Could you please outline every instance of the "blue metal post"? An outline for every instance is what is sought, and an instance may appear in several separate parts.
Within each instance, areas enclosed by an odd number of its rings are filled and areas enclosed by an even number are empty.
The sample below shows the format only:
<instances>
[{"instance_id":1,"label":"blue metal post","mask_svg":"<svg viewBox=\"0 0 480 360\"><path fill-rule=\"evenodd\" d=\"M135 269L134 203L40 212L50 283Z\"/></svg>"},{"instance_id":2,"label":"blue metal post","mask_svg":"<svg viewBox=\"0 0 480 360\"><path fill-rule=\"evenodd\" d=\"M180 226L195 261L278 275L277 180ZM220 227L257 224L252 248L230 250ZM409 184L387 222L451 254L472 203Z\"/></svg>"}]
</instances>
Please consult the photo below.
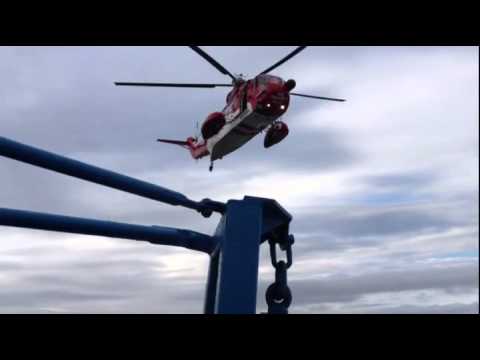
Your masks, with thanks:
<instances>
[{"instance_id":1,"label":"blue metal post","mask_svg":"<svg viewBox=\"0 0 480 360\"><path fill-rule=\"evenodd\" d=\"M18 210L0 208L0 225L70 233L102 236L143 241L147 241L154 244L176 246L182 247L210 254L216 246L216 239L210 236L196 232L188 230L156 226L146 226L121 223L49 214Z\"/></svg>"},{"instance_id":2,"label":"blue metal post","mask_svg":"<svg viewBox=\"0 0 480 360\"><path fill-rule=\"evenodd\" d=\"M211 254L210 259L205 296L204 309L204 314L215 314L215 307L217 290L218 282L219 260L219 255L220 253L218 248L217 251L215 251Z\"/></svg>"},{"instance_id":3,"label":"blue metal post","mask_svg":"<svg viewBox=\"0 0 480 360\"><path fill-rule=\"evenodd\" d=\"M263 202L256 199L251 198L242 201L232 200L227 203L227 211L224 216L225 220L220 226L219 231L223 233L221 240L221 247L218 260L219 264L215 305L215 313L222 314L256 314L256 302L258 273L259 251L262 236Z\"/></svg>"},{"instance_id":4,"label":"blue metal post","mask_svg":"<svg viewBox=\"0 0 480 360\"><path fill-rule=\"evenodd\" d=\"M262 242L271 239L281 244L286 242L289 238L289 224L292 218L290 214L278 204L275 200L255 197L246 197L242 200L230 200L227 204L227 209L218 226L214 237L217 238L218 247L211 255L205 302L205 314L255 314L258 277L259 247Z\"/></svg>"}]
</instances>

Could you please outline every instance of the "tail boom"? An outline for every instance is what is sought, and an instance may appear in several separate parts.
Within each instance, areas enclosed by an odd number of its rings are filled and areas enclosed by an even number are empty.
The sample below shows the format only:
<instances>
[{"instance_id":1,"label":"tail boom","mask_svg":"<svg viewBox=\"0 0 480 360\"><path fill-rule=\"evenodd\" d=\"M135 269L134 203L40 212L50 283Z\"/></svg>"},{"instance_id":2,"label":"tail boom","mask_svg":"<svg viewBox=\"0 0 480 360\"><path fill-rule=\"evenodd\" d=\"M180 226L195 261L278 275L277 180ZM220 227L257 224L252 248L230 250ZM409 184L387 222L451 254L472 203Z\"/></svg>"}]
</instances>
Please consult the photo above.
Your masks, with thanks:
<instances>
[{"instance_id":1,"label":"tail boom","mask_svg":"<svg viewBox=\"0 0 480 360\"><path fill-rule=\"evenodd\" d=\"M205 142L197 142L195 138L190 137L185 141L174 140L164 139L157 139L158 142L161 142L180 146L190 151L191 155L194 159L199 159L206 156L210 154L208 150L207 151L207 146Z\"/></svg>"}]
</instances>

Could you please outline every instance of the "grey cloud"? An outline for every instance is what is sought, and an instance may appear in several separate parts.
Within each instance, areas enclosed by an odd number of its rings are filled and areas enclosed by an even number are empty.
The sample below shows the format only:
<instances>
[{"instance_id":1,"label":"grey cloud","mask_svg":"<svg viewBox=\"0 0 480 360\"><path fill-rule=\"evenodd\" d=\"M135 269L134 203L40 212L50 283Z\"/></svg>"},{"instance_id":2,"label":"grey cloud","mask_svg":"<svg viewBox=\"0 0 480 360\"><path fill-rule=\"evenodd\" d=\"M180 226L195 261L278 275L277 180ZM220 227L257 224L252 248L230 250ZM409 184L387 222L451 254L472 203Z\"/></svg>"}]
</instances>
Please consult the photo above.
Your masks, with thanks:
<instances>
[{"instance_id":1,"label":"grey cloud","mask_svg":"<svg viewBox=\"0 0 480 360\"><path fill-rule=\"evenodd\" d=\"M45 304L41 306L47 306L52 303L81 302L105 300L105 301L118 299L118 295L113 296L110 294L105 294L100 292L96 293L87 294L83 292L55 291L43 291L25 291L13 293L2 293L0 299L0 306L10 306L14 303L16 307L32 307L33 310L39 304Z\"/></svg>"},{"instance_id":2,"label":"grey cloud","mask_svg":"<svg viewBox=\"0 0 480 360\"><path fill-rule=\"evenodd\" d=\"M465 303L457 303L442 305L420 306L407 305L401 306L379 307L379 309L373 308L365 312L371 314L478 314L479 310L479 304L480 303L476 302L464 304Z\"/></svg>"},{"instance_id":3,"label":"grey cloud","mask_svg":"<svg viewBox=\"0 0 480 360\"><path fill-rule=\"evenodd\" d=\"M335 313L364 314L478 314L479 308L478 302L474 302L472 303L454 303L443 305L413 305L391 306L383 304L372 304L368 306L364 306L359 308L346 309L339 310L330 304L317 304L305 307L298 307L295 312L301 314L306 314L314 312L318 313L337 314Z\"/></svg>"},{"instance_id":4,"label":"grey cloud","mask_svg":"<svg viewBox=\"0 0 480 360\"><path fill-rule=\"evenodd\" d=\"M268 149L264 149L263 144L263 136L253 139L247 148L241 153L234 153L230 156L219 162L218 166L229 170L235 168L240 161L252 163L255 167L288 172L302 172L306 173L314 171L328 171L349 166L355 163L361 159L347 143L342 139L342 134L329 129L325 129L305 132L304 130L294 129L294 124L290 124L292 131L286 139L273 147Z\"/></svg>"},{"instance_id":5,"label":"grey cloud","mask_svg":"<svg viewBox=\"0 0 480 360\"><path fill-rule=\"evenodd\" d=\"M414 192L416 188L431 184L436 178L435 174L425 171L423 172L392 173L384 175L378 175L368 176L360 180L364 182L373 187L376 186L381 187L406 189Z\"/></svg>"},{"instance_id":6,"label":"grey cloud","mask_svg":"<svg viewBox=\"0 0 480 360\"><path fill-rule=\"evenodd\" d=\"M0 259L0 271L4 272L5 271L9 271L22 269L25 266L15 261L7 261L2 259L1 261Z\"/></svg>"},{"instance_id":7,"label":"grey cloud","mask_svg":"<svg viewBox=\"0 0 480 360\"><path fill-rule=\"evenodd\" d=\"M439 289L445 291L452 289L460 289L466 291L475 291L478 287L479 276L477 264L468 264L459 267L425 268L420 270L388 271L348 277L344 276L331 276L324 279L313 279L297 280L291 284L291 288L295 295L295 304L300 306L305 304L322 303L334 303L353 302L361 297L369 294L428 289Z\"/></svg>"},{"instance_id":8,"label":"grey cloud","mask_svg":"<svg viewBox=\"0 0 480 360\"><path fill-rule=\"evenodd\" d=\"M0 306L10 312L41 312L44 307L61 307L66 312L78 312L87 313L91 312L110 313L120 312L125 313L189 313L193 312L201 313L203 304L203 284L196 286L189 283L184 284L174 279L163 281L159 286L158 282L144 283L144 287L137 286L135 282L142 279L141 277L135 278L125 276L122 281L115 281L111 286L98 288L91 285L83 285L72 290L60 287L50 290L35 289L30 291L14 290L7 293L0 292Z\"/></svg>"},{"instance_id":9,"label":"grey cloud","mask_svg":"<svg viewBox=\"0 0 480 360\"><path fill-rule=\"evenodd\" d=\"M307 214L296 218L292 225L292 232L298 231L302 234L308 234L309 240L307 247L311 250L315 248L322 250L331 250L349 247L374 246L384 242L386 237L414 234L440 232L458 226L470 226L474 227L475 221L470 210L460 212L463 216L459 216L458 203L452 203L441 207L434 207L430 205L396 206L385 206L374 209L368 208L356 208L327 210L319 208L311 214Z\"/></svg>"},{"instance_id":10,"label":"grey cloud","mask_svg":"<svg viewBox=\"0 0 480 360\"><path fill-rule=\"evenodd\" d=\"M347 217L330 219L331 228L335 234L342 236L362 236L383 235L395 233L407 233L432 228L440 228L450 225L443 222L448 219L439 219L429 214L422 213L417 211L399 211L363 215L365 216L358 218L354 215L349 218ZM334 219L337 219L336 223Z\"/></svg>"},{"instance_id":11,"label":"grey cloud","mask_svg":"<svg viewBox=\"0 0 480 360\"><path fill-rule=\"evenodd\" d=\"M18 268L9 264L1 272L8 279L12 274L16 279L16 288L0 287L0 306L8 312L41 312L46 308L59 308L67 312L130 312L134 313L177 312L201 312L202 304L203 294L206 277L205 269L198 269L199 277L189 276L182 272L166 271L165 266L161 259L151 257L152 253L132 254L131 258L126 257L129 252L126 248L122 257L105 252L100 251L92 252L92 258L80 256L78 260L69 260L69 256L62 262L34 264Z\"/></svg>"}]
</instances>

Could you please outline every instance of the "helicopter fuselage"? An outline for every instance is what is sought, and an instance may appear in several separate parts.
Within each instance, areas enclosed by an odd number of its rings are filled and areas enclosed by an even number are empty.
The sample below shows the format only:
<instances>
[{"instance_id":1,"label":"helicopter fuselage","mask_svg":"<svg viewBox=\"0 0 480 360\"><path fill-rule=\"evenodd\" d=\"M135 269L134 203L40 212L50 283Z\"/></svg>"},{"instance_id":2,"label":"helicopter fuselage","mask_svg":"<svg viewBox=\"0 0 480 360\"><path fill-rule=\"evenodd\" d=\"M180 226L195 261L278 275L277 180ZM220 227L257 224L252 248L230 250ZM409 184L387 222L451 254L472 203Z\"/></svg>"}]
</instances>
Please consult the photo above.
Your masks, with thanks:
<instances>
[{"instance_id":1,"label":"helicopter fuselage","mask_svg":"<svg viewBox=\"0 0 480 360\"><path fill-rule=\"evenodd\" d=\"M295 85L290 82L286 82L279 77L268 75L260 75L255 78L247 81L239 81L228 94L226 99L227 103L221 113L214 113L209 116L202 126L204 137L203 141L197 142L191 141L190 151L193 157L197 159L210 155L212 161L220 159L239 148L270 126L288 110L290 97L289 92ZM217 130L214 134L206 127L210 127ZM217 126L220 121L222 126Z\"/></svg>"}]
</instances>

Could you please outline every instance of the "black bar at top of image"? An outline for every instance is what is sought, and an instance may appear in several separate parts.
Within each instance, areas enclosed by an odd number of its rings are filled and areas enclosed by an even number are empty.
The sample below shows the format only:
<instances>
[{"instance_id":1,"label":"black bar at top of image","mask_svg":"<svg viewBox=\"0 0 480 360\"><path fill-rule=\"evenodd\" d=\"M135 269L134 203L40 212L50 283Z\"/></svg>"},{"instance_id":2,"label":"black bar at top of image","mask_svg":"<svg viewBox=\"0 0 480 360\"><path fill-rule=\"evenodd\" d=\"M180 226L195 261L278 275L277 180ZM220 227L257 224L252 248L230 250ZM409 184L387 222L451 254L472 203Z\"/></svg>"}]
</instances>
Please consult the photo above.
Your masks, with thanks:
<instances>
[{"instance_id":1,"label":"black bar at top of image","mask_svg":"<svg viewBox=\"0 0 480 360\"><path fill-rule=\"evenodd\" d=\"M0 45L206 45L279 45L283 46L322 45L479 45L478 12L473 1L468 4L415 2L411 4L407 2L398 3L384 2L273 2L235 3L226 1L221 3L193 2L156 2L145 6L127 6L96 3L94 8L84 6L66 7L63 15L58 5L49 9L47 4L29 4L28 10L13 11L8 9L13 3L6 3L2 9L4 14L0 23ZM19 16L7 16L14 13Z\"/></svg>"},{"instance_id":2,"label":"black bar at top of image","mask_svg":"<svg viewBox=\"0 0 480 360\"><path fill-rule=\"evenodd\" d=\"M0 29L0 45L23 46L170 46L208 45L215 46L297 46L301 45L348 46L478 46L480 42L479 32L468 29L388 29L357 29L353 30L345 29L286 30L279 29L258 31L250 30L234 30L228 29L222 32L203 29L193 30L138 30L134 31L120 30L83 30L65 29L60 32L46 29L33 31L4 30Z\"/></svg>"}]
</instances>

